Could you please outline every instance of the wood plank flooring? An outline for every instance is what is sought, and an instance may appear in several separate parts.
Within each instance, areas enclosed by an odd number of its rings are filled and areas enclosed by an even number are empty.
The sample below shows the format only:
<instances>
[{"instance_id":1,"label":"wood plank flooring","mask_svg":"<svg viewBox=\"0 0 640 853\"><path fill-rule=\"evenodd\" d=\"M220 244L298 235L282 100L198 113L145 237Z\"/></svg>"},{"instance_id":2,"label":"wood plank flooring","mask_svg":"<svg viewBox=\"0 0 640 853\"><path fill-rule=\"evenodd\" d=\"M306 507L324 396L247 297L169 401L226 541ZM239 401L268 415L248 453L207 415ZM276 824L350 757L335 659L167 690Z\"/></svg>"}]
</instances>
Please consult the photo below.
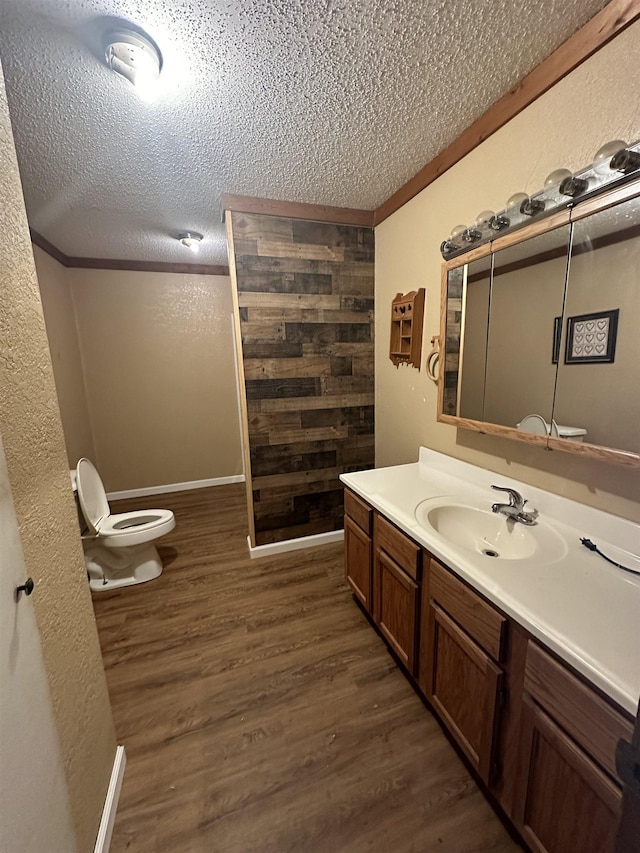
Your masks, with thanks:
<instances>
[{"instance_id":1,"label":"wood plank flooring","mask_svg":"<svg viewBox=\"0 0 640 853\"><path fill-rule=\"evenodd\" d=\"M355 604L343 581L342 546L327 546L251 561L247 554L244 486L236 485L116 503L113 511L161 505L174 509L178 526L160 542L166 570L158 580L94 600L119 744L126 746L127 767L110 851L144 853L418 853L435 850L457 853L519 850L485 800L438 725L397 668L385 646Z\"/></svg>"}]
</instances>

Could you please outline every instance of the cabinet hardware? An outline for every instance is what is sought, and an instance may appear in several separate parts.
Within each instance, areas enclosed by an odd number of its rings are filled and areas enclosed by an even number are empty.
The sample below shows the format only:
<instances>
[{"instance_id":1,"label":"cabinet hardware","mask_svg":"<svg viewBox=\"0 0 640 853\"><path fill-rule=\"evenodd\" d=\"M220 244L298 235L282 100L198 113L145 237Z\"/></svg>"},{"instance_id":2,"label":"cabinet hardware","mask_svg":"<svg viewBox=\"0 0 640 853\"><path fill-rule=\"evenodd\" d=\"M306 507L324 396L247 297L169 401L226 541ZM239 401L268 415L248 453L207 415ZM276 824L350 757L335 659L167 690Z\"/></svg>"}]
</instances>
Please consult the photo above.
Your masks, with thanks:
<instances>
[{"instance_id":1,"label":"cabinet hardware","mask_svg":"<svg viewBox=\"0 0 640 853\"><path fill-rule=\"evenodd\" d=\"M26 596L30 596L34 590L35 585L33 579L30 577L28 577L24 584L17 586L15 591L16 599L17 600L19 599L22 592L24 592Z\"/></svg>"}]
</instances>

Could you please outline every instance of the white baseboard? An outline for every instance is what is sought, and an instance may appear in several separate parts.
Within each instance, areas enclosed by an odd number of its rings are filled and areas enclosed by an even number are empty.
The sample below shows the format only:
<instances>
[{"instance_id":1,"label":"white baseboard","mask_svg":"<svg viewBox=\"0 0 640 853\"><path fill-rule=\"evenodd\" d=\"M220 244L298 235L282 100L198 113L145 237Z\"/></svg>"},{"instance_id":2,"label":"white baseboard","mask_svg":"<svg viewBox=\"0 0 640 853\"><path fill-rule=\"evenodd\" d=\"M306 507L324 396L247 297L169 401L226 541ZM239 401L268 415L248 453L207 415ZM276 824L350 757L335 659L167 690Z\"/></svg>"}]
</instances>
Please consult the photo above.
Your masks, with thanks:
<instances>
[{"instance_id":1,"label":"white baseboard","mask_svg":"<svg viewBox=\"0 0 640 853\"><path fill-rule=\"evenodd\" d=\"M255 558L327 544L338 542L343 540L344 530L338 530L286 540L279 542L255 546L251 545L250 536L247 537L250 558Z\"/></svg>"},{"instance_id":2,"label":"white baseboard","mask_svg":"<svg viewBox=\"0 0 640 853\"><path fill-rule=\"evenodd\" d=\"M115 819L126 763L126 758L124 746L117 746L115 757L100 824L94 850L94 853L108 853L110 845Z\"/></svg>"},{"instance_id":3,"label":"white baseboard","mask_svg":"<svg viewBox=\"0 0 640 853\"><path fill-rule=\"evenodd\" d=\"M122 499L164 494L173 492L184 491L245 482L245 475L237 475L171 484L121 491L111 492L107 493L107 500L118 500Z\"/></svg>"}]
</instances>

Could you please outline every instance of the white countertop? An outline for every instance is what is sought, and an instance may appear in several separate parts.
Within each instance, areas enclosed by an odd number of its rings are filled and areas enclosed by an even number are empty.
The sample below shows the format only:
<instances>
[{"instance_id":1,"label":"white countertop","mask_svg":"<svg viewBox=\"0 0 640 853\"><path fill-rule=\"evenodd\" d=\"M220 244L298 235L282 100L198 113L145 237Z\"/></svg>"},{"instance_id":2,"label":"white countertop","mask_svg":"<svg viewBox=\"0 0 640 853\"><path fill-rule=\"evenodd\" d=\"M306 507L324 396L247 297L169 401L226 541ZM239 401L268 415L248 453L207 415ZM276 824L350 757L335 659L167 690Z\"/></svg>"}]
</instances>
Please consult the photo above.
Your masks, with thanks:
<instances>
[{"instance_id":1,"label":"white countertop","mask_svg":"<svg viewBox=\"0 0 640 853\"><path fill-rule=\"evenodd\" d=\"M578 538L585 536L623 563L634 564L640 554L640 525L421 447L419 463L370 470L340 475L343 482L453 571L552 650L632 715L636 714L640 692L640 576L621 571L581 545ZM493 558L458 547L431 529L417 523L415 510L423 500L448 495L487 509L505 496L490 489L491 484L515 488L539 511L539 520L562 534L569 548L562 558L547 564L534 558L522 560Z\"/></svg>"}]
</instances>

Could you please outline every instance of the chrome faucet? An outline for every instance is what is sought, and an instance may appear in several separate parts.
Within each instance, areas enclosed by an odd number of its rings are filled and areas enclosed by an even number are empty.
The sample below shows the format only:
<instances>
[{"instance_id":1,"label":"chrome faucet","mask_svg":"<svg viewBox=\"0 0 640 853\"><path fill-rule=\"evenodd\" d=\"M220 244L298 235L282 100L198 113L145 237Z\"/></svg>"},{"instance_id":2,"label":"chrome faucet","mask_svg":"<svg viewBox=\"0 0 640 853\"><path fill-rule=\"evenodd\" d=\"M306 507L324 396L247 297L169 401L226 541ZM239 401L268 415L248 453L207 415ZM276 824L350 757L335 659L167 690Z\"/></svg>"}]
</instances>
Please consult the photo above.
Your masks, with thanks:
<instances>
[{"instance_id":1,"label":"chrome faucet","mask_svg":"<svg viewBox=\"0 0 640 853\"><path fill-rule=\"evenodd\" d=\"M494 503L492 506L492 512L505 515L508 518L526 525L534 525L537 523L536 518L537 513L524 512L524 508L526 501L519 492L508 487L502 487L495 485L491 485L492 489L506 492L509 497L509 503Z\"/></svg>"}]
</instances>

